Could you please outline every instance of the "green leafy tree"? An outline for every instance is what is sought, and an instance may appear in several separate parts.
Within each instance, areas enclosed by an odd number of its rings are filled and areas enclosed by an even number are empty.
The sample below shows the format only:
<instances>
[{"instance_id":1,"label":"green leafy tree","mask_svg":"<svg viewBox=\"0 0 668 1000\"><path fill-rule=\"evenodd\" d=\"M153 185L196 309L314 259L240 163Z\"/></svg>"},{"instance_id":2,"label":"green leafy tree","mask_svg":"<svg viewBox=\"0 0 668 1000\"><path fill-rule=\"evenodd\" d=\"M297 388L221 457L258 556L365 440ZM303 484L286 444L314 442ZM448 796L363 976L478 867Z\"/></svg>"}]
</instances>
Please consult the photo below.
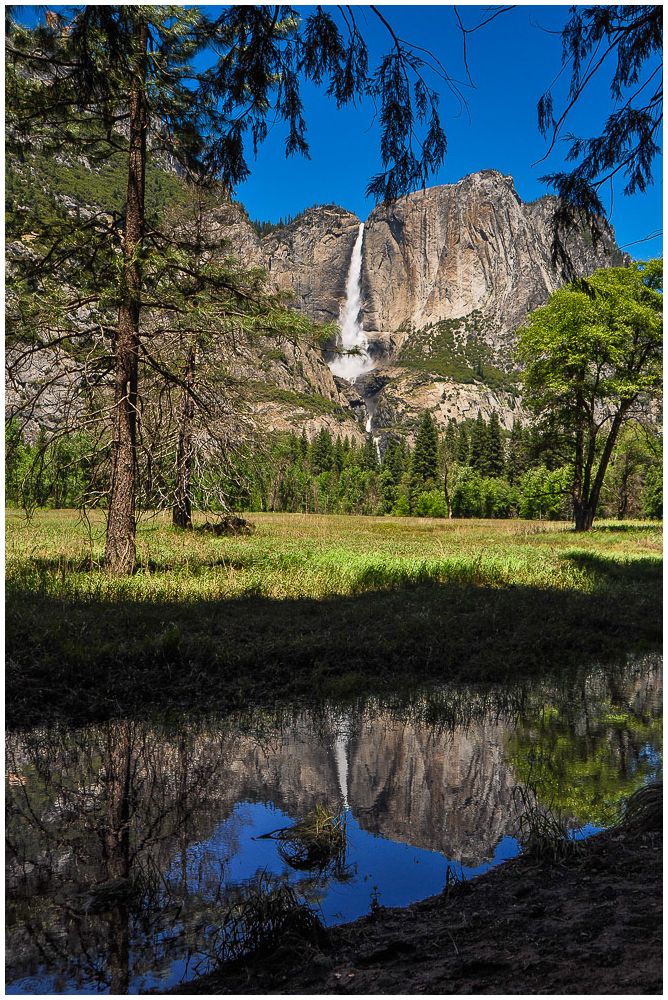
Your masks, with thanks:
<instances>
[{"instance_id":1,"label":"green leafy tree","mask_svg":"<svg viewBox=\"0 0 668 1000\"><path fill-rule=\"evenodd\" d=\"M517 354L526 367L523 378L525 403L540 420L554 420L568 444L573 473L572 490L573 512L577 532L591 529L610 457L623 425L659 394L662 370L662 261L656 260L624 268L599 271L585 282L577 282L555 293L546 306L533 312L521 334Z\"/></svg>"},{"instance_id":2,"label":"green leafy tree","mask_svg":"<svg viewBox=\"0 0 668 1000\"><path fill-rule=\"evenodd\" d=\"M551 471L541 464L526 470L519 483L519 516L524 519L557 520L570 516L570 508L568 503L569 495L572 490L572 469L565 467Z\"/></svg>"},{"instance_id":3,"label":"green leafy tree","mask_svg":"<svg viewBox=\"0 0 668 1000\"><path fill-rule=\"evenodd\" d=\"M647 517L652 518L661 519L663 515L663 474L661 466L656 465L651 467L648 471L645 481L642 497L643 512Z\"/></svg>"},{"instance_id":4,"label":"green leafy tree","mask_svg":"<svg viewBox=\"0 0 668 1000\"><path fill-rule=\"evenodd\" d=\"M648 472L656 464L660 454L660 442L656 434L649 428L636 423L631 423L622 430L612 454L602 491L605 513L620 520L631 517L641 517L643 513L643 492Z\"/></svg>"},{"instance_id":5,"label":"green leafy tree","mask_svg":"<svg viewBox=\"0 0 668 1000\"><path fill-rule=\"evenodd\" d=\"M431 517L442 518L447 516L447 509L444 495L442 491L435 489L423 492L418 496L414 506L414 515L418 517Z\"/></svg>"}]
</instances>

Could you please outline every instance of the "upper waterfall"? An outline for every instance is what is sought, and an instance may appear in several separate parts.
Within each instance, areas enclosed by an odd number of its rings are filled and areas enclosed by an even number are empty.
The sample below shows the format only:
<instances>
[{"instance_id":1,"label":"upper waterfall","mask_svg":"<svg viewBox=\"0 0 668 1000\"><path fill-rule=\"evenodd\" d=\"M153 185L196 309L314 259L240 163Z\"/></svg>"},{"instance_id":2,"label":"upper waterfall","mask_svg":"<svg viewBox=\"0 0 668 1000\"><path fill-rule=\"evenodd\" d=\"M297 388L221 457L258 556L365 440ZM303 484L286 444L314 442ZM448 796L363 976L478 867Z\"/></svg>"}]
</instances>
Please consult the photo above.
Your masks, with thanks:
<instances>
[{"instance_id":1,"label":"upper waterfall","mask_svg":"<svg viewBox=\"0 0 668 1000\"><path fill-rule=\"evenodd\" d=\"M341 332L339 345L344 352L356 348L360 353L352 354L342 354L328 364L333 374L352 381L361 374L373 368L373 362L368 353L368 341L360 321L362 252L364 233L364 223L361 223L353 250L346 282L346 298L340 312L339 323Z\"/></svg>"}]
</instances>

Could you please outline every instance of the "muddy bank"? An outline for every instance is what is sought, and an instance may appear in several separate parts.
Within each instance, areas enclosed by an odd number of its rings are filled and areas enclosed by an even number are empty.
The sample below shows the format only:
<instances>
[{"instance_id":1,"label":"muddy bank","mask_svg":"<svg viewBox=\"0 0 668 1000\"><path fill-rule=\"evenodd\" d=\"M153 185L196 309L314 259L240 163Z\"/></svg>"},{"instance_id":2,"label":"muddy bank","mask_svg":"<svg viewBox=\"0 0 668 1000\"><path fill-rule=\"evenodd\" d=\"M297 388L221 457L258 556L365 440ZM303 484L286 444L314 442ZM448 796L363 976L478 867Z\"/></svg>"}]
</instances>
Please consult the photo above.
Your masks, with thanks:
<instances>
[{"instance_id":1,"label":"muddy bank","mask_svg":"<svg viewBox=\"0 0 668 1000\"><path fill-rule=\"evenodd\" d=\"M195 982L170 991L174 994L500 994L660 994L662 990L662 828L659 814L652 821L606 832L589 840L581 850L561 860L517 858L468 883L452 886L441 894L403 909L382 909L351 924L331 928L326 950L292 946L253 962L231 965Z\"/></svg>"}]
</instances>

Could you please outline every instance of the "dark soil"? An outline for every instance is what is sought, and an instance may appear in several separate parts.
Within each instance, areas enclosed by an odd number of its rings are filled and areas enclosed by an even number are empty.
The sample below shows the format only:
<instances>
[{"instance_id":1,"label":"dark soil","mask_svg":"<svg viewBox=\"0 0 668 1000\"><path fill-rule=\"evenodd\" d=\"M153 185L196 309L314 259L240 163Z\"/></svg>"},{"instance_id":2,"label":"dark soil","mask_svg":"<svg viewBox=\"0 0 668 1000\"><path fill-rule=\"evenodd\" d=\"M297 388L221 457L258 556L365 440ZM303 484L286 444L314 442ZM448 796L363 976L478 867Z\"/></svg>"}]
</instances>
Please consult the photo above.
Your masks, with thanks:
<instances>
[{"instance_id":1,"label":"dark soil","mask_svg":"<svg viewBox=\"0 0 668 1000\"><path fill-rule=\"evenodd\" d=\"M382 909L351 924L331 928L327 950L289 947L253 962L233 963L202 979L171 991L178 994L440 994L662 994L662 832L656 819L653 828L614 829L589 840L580 850L560 860L519 857L468 883L452 886L440 895L402 909Z\"/></svg>"}]
</instances>

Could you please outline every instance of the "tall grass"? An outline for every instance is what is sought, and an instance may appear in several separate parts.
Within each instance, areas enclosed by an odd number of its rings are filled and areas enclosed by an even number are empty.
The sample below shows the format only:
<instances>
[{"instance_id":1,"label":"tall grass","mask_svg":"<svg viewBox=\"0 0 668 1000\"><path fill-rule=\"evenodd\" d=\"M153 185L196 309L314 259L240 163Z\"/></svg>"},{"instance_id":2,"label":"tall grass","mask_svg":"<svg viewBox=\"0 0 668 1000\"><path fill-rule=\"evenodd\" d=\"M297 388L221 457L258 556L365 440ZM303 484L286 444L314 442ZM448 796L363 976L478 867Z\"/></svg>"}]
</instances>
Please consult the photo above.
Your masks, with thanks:
<instances>
[{"instance_id":1,"label":"tall grass","mask_svg":"<svg viewBox=\"0 0 668 1000\"><path fill-rule=\"evenodd\" d=\"M660 647L661 525L653 524L607 525L579 536L560 523L466 521L274 514L253 514L256 530L251 536L225 537L194 531L175 531L163 516L144 520L138 532L138 571L130 578L111 578L102 568L104 524L100 516L85 524L71 511L40 511L29 524L14 510L6 518L8 717L14 725L60 712L97 717L128 711L146 711L156 704L226 708L281 698L347 697L430 680L500 681Z\"/></svg>"},{"instance_id":2,"label":"tall grass","mask_svg":"<svg viewBox=\"0 0 668 1000\"><path fill-rule=\"evenodd\" d=\"M623 567L632 562L653 563L660 559L661 532L655 523L633 523L633 529L617 535L604 529L578 537L561 523L460 521L451 522L360 517L264 514L252 515L258 529L252 537L220 538L197 532L174 531L161 515L142 524L138 534L138 571L132 578L112 578L102 571L102 522L96 519L89 528L70 511L43 511L28 525L19 513L10 511L7 521L7 586L51 595L104 600L200 600L250 596L277 598L321 598L435 583L492 587L524 586L586 591L601 585L601 573L588 556L604 556Z\"/></svg>"}]
</instances>

